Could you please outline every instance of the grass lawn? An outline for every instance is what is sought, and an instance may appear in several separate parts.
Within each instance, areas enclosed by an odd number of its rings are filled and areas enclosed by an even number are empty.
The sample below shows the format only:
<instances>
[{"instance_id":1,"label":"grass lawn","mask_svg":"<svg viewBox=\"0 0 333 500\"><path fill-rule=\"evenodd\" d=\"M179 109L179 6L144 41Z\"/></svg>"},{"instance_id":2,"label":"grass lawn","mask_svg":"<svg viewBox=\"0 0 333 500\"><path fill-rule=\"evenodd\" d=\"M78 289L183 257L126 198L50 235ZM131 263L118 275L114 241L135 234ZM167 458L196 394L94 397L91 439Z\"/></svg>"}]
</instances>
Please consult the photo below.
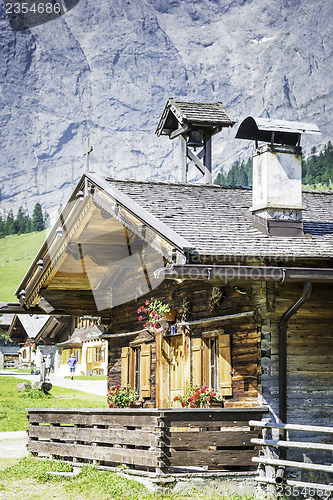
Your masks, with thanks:
<instances>
[{"instance_id":1,"label":"grass lawn","mask_svg":"<svg viewBox=\"0 0 333 500\"><path fill-rule=\"evenodd\" d=\"M106 397L89 394L83 392L70 389L66 389L54 386L48 395L44 395L40 398L31 398L26 394L17 392L17 384L27 381L9 376L0 376L0 432L9 431L26 430L28 425L26 408L106 408Z\"/></svg>"},{"instance_id":2,"label":"grass lawn","mask_svg":"<svg viewBox=\"0 0 333 500\"><path fill-rule=\"evenodd\" d=\"M123 499L145 500L162 499L205 499L212 498L220 500L255 500L254 495L243 495L223 493L227 487L224 483L221 492L210 494L206 491L194 490L184 491L180 494L167 493L163 494L159 493L152 494L140 483L122 476L117 473L99 470L95 467L88 465L84 466L79 474L71 477L53 476L51 471L62 472L72 471L71 465L58 461L41 460L33 457L27 457L15 462L12 466L1 469L0 484L0 498L6 499L11 498L29 500L48 500L52 499L65 500L72 498L76 500L100 500ZM265 498L261 494L260 499Z\"/></svg>"},{"instance_id":3,"label":"grass lawn","mask_svg":"<svg viewBox=\"0 0 333 500\"><path fill-rule=\"evenodd\" d=\"M0 239L0 300L12 302L17 300L14 293L40 248L46 237L48 229L41 232L37 232L19 235L11 235Z\"/></svg>"},{"instance_id":4,"label":"grass lawn","mask_svg":"<svg viewBox=\"0 0 333 500\"><path fill-rule=\"evenodd\" d=\"M86 375L76 376L75 374L75 380L106 380L108 376L104 375ZM66 379L70 379L72 377L68 376L63 377Z\"/></svg>"}]
</instances>

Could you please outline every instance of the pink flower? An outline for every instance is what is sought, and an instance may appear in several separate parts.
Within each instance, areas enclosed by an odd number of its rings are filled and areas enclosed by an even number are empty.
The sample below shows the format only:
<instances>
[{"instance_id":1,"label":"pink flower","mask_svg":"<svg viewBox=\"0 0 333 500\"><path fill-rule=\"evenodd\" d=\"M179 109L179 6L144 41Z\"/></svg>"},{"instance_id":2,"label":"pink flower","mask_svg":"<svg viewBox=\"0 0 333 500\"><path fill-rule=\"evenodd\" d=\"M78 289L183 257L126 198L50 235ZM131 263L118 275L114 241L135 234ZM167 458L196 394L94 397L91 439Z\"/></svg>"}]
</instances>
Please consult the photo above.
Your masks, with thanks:
<instances>
[{"instance_id":1,"label":"pink flower","mask_svg":"<svg viewBox=\"0 0 333 500\"><path fill-rule=\"evenodd\" d=\"M147 308L145 309L144 310L145 314L148 314L149 310Z\"/></svg>"},{"instance_id":2,"label":"pink flower","mask_svg":"<svg viewBox=\"0 0 333 500\"><path fill-rule=\"evenodd\" d=\"M185 401L182 401L181 404L182 407L185 407L186 405Z\"/></svg>"},{"instance_id":3,"label":"pink flower","mask_svg":"<svg viewBox=\"0 0 333 500\"><path fill-rule=\"evenodd\" d=\"M140 314L141 312L141 307L137 309L137 313Z\"/></svg>"},{"instance_id":4,"label":"pink flower","mask_svg":"<svg viewBox=\"0 0 333 500\"><path fill-rule=\"evenodd\" d=\"M203 388L202 386L201 393L204 393L202 394L206 393L206 389L208 388L204 386Z\"/></svg>"},{"instance_id":5,"label":"pink flower","mask_svg":"<svg viewBox=\"0 0 333 500\"><path fill-rule=\"evenodd\" d=\"M159 319L159 316L156 314L154 319L157 320Z\"/></svg>"},{"instance_id":6,"label":"pink flower","mask_svg":"<svg viewBox=\"0 0 333 500\"><path fill-rule=\"evenodd\" d=\"M188 397L188 401L190 401L190 402L194 400L194 396L192 395Z\"/></svg>"},{"instance_id":7,"label":"pink flower","mask_svg":"<svg viewBox=\"0 0 333 500\"><path fill-rule=\"evenodd\" d=\"M153 322L150 322L149 325L151 328L155 325L154 324Z\"/></svg>"},{"instance_id":8,"label":"pink flower","mask_svg":"<svg viewBox=\"0 0 333 500\"><path fill-rule=\"evenodd\" d=\"M190 403L190 407L193 408L195 408L195 404L194 403Z\"/></svg>"},{"instance_id":9,"label":"pink flower","mask_svg":"<svg viewBox=\"0 0 333 500\"><path fill-rule=\"evenodd\" d=\"M143 316L139 316L138 319L140 321L144 320L143 319Z\"/></svg>"},{"instance_id":10,"label":"pink flower","mask_svg":"<svg viewBox=\"0 0 333 500\"><path fill-rule=\"evenodd\" d=\"M151 313L152 316L155 316L157 314L155 310L154 309Z\"/></svg>"}]
</instances>

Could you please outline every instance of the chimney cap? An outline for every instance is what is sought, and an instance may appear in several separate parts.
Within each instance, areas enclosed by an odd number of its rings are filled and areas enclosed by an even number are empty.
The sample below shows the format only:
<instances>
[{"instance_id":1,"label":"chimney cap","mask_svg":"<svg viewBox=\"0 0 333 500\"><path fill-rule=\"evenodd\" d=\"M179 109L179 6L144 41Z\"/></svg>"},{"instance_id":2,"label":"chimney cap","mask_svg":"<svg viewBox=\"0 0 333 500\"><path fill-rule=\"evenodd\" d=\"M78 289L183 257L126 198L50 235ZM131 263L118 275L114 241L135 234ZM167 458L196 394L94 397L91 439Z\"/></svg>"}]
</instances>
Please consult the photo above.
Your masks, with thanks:
<instances>
[{"instance_id":1,"label":"chimney cap","mask_svg":"<svg viewBox=\"0 0 333 500\"><path fill-rule=\"evenodd\" d=\"M319 128L315 124L267 118L262 118L249 116L243 120L239 127L235 137L239 139L246 139L286 145L294 146L299 144L301 133L320 134ZM272 139L272 133L273 137L273 142Z\"/></svg>"}]
</instances>

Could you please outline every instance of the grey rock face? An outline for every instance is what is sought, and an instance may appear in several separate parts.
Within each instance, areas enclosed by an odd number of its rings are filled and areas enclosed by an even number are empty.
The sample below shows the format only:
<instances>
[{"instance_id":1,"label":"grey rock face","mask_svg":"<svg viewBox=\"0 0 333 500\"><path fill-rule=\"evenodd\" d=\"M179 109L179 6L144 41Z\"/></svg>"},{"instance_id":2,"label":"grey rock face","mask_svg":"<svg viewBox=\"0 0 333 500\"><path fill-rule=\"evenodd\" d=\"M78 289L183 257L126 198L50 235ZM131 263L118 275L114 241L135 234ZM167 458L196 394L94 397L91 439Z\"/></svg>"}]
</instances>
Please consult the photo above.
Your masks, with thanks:
<instances>
[{"instance_id":1,"label":"grey rock face","mask_svg":"<svg viewBox=\"0 0 333 500\"><path fill-rule=\"evenodd\" d=\"M332 139L333 127L331 118L333 105L332 56L332 27L333 4L324 0L280 0L273 2L266 0L105 0L97 2L80 1L77 6L57 20L20 32L12 32L2 3L0 7L1 53L0 76L0 118L2 146L0 181L0 208L6 210L22 205L31 210L36 201L41 202L44 209L55 215L60 204L64 205L74 186L84 171L86 140L89 135L95 151L91 155L91 170L118 178L128 178L176 181L178 177L176 142L163 137L153 135L167 98L172 96L180 100L222 101L234 119L239 120L249 115L315 122L322 131L321 139L310 137L302 141L308 151L312 145L320 145ZM252 146L245 141L234 141L235 129L223 132L214 138L214 173L223 165L227 167L242 155L247 157Z\"/></svg>"}]
</instances>

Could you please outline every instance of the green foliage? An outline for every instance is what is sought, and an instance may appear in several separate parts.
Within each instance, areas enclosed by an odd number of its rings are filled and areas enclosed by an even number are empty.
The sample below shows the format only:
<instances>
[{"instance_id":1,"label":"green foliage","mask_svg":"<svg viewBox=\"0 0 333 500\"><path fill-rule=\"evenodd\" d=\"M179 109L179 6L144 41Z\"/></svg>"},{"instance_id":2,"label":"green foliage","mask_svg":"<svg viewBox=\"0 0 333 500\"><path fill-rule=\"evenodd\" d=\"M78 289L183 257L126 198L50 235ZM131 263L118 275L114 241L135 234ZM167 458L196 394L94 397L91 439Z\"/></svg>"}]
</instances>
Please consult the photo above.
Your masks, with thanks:
<instances>
[{"instance_id":1,"label":"green foliage","mask_svg":"<svg viewBox=\"0 0 333 500\"><path fill-rule=\"evenodd\" d=\"M316 148L312 148L310 156L302 161L302 179L304 184L308 185L321 184L327 186L331 185L333 182L333 147L331 141L329 141L321 152L317 153Z\"/></svg>"},{"instance_id":2,"label":"green foliage","mask_svg":"<svg viewBox=\"0 0 333 500\"><path fill-rule=\"evenodd\" d=\"M33 231L41 231L45 229L45 226L43 214L41 206L39 203L36 203L33 211L32 218L32 227Z\"/></svg>"},{"instance_id":3,"label":"green foliage","mask_svg":"<svg viewBox=\"0 0 333 500\"><path fill-rule=\"evenodd\" d=\"M164 491L161 486L155 493L149 493L144 485L115 472L100 470L95 466L85 464L79 474L71 476L53 475L52 472L72 472L72 466L62 461L41 460L33 457L26 457L1 471L2 491L7 491L10 499L13 495L13 482L17 488L17 481L25 483L33 481L34 500L46 500L57 497L61 500L71 498L102 500L114 500L127 498L135 500L186 499L202 499L213 498L217 500L257 500L253 494L241 494L225 492L228 487L226 480L217 488L205 489L194 482L177 494L172 491L172 486ZM261 499L266 498L265 494L260 496ZM45 484L50 488L45 490Z\"/></svg>"},{"instance_id":4,"label":"green foliage","mask_svg":"<svg viewBox=\"0 0 333 500\"><path fill-rule=\"evenodd\" d=\"M252 186L252 173L253 163L252 158L249 158L245 164L244 160L234 162L231 168L227 174L224 174L223 169L221 169L213 183L219 185L242 186Z\"/></svg>"},{"instance_id":5,"label":"green foliage","mask_svg":"<svg viewBox=\"0 0 333 500\"><path fill-rule=\"evenodd\" d=\"M7 215L0 216L0 238L3 238L8 235L29 233L35 231L43 231L47 227L49 227L49 216L46 211L43 216L41 205L36 202L33 213L31 218L28 213L25 212L22 206L19 209L15 217L12 210L9 211Z\"/></svg>"},{"instance_id":6,"label":"green foliage","mask_svg":"<svg viewBox=\"0 0 333 500\"><path fill-rule=\"evenodd\" d=\"M27 381L14 377L4 376L0 376L0 432L9 431L26 430L28 424L26 416L27 414L26 408L33 406L35 408L106 408L106 397L98 396L71 389L65 389L53 386L49 396L45 395L40 398L33 400L33 404L28 402L27 398L21 396L17 389L17 385Z\"/></svg>"}]
</instances>

